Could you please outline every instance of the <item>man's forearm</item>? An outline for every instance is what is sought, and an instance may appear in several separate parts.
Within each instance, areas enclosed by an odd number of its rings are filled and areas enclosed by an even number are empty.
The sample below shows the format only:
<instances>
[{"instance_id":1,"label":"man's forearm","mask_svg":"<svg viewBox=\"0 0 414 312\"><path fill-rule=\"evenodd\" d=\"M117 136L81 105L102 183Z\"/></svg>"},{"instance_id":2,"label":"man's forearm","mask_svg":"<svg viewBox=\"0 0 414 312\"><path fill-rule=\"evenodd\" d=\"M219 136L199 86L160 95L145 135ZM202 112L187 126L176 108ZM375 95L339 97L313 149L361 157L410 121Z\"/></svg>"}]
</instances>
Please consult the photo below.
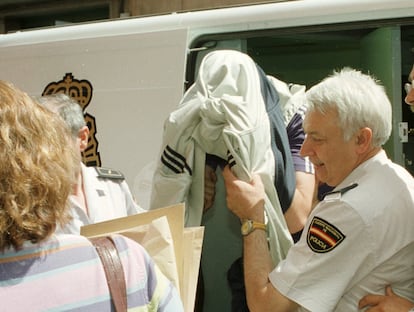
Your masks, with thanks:
<instances>
[{"instance_id":1,"label":"man's forearm","mask_svg":"<svg viewBox=\"0 0 414 312\"><path fill-rule=\"evenodd\" d=\"M258 229L243 237L243 245L244 249L243 253L244 261L244 273L247 301L250 311L254 312L258 311L262 312L271 311L293 311L298 306L279 293L273 286L268 279L268 275L274 268L269 251L266 232Z\"/></svg>"}]
</instances>

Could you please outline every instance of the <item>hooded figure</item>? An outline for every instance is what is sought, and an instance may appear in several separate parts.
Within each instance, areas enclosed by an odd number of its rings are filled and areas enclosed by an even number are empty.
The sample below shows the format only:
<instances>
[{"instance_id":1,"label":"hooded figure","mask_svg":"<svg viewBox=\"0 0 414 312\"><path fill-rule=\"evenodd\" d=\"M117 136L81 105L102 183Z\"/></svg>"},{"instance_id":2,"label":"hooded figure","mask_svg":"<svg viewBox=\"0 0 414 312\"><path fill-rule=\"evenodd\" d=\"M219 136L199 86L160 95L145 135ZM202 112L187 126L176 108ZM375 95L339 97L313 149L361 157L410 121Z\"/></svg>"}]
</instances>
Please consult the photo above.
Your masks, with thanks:
<instances>
[{"instance_id":1,"label":"hooded figure","mask_svg":"<svg viewBox=\"0 0 414 312\"><path fill-rule=\"evenodd\" d=\"M210 53L205 56L200 66L196 82L186 92L177 108L165 122L161 156L154 175L151 199L151 209L167 206L185 201L186 209L185 226L199 226L203 215L204 195L204 169L207 155L212 155L228 164L236 175L243 180L250 181L252 172L259 173L265 185L266 197L267 230L269 237L272 257L275 263L284 258L292 243L292 239L287 227L281 206L289 207L295 190L295 174L285 127L289 120L289 111L295 111L295 105L302 105L301 101L291 101L292 97L286 84L272 77L267 77L249 56L240 52L227 50L218 50ZM299 89L304 95L304 88Z\"/></svg>"}]
</instances>

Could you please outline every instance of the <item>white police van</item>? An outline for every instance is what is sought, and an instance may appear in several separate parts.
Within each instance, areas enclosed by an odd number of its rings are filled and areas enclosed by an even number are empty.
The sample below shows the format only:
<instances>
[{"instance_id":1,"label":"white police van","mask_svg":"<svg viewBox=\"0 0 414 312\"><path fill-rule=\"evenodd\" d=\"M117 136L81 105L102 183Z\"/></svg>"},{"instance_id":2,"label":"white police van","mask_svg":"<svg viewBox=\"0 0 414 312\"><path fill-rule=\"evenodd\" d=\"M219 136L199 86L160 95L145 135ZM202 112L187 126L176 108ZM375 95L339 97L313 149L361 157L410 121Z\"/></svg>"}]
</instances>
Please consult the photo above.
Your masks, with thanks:
<instances>
[{"instance_id":1,"label":"white police van","mask_svg":"<svg viewBox=\"0 0 414 312\"><path fill-rule=\"evenodd\" d=\"M412 170L414 158L413 138L408 135L414 126L413 114L403 102L404 96L403 85L414 61L414 0L298 0L291 1L171 14L158 16L132 18L25 31L0 36L0 79L12 82L35 97L45 93L65 92L77 98L83 106L94 135L87 156L92 164L115 168L122 171L141 205L147 207L148 180L151 169L158 156L162 138L163 124L169 113L175 109L185 90L194 80L199 62L205 54L215 49L235 49L247 53L268 73L282 80L311 86L336 69L347 65L373 74L382 81L393 104L394 132L386 147L388 154L397 162ZM211 306L212 311L228 311L228 290L215 288L216 295Z\"/></svg>"}]
</instances>

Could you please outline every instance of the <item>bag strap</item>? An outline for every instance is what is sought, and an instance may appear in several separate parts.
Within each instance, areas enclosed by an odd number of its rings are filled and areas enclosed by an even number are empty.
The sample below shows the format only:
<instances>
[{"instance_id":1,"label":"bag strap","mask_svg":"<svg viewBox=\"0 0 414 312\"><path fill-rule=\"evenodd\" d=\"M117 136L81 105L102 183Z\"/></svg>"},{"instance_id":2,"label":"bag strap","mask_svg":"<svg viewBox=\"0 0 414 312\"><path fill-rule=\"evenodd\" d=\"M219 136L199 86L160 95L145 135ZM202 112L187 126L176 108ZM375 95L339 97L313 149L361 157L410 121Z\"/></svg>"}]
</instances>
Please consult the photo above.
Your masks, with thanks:
<instances>
[{"instance_id":1,"label":"bag strap","mask_svg":"<svg viewBox=\"0 0 414 312\"><path fill-rule=\"evenodd\" d=\"M112 239L109 235L101 237L89 238L96 250L100 258L103 265L108 285L110 292L116 311L119 312L127 311L127 305L126 284L122 264L118 252Z\"/></svg>"}]
</instances>

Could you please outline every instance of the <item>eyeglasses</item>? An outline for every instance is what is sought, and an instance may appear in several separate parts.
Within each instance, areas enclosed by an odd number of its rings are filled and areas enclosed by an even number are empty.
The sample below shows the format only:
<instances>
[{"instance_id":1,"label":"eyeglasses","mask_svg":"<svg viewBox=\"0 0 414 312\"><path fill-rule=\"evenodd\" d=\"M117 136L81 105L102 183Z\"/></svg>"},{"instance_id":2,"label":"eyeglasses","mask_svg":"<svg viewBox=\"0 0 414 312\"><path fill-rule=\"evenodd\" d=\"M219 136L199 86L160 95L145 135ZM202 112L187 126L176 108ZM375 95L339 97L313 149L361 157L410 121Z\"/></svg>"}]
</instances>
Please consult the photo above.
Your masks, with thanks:
<instances>
[{"instance_id":1,"label":"eyeglasses","mask_svg":"<svg viewBox=\"0 0 414 312\"><path fill-rule=\"evenodd\" d=\"M414 80L412 80L411 83L405 83L404 88L407 94L409 94L414 88Z\"/></svg>"}]
</instances>

